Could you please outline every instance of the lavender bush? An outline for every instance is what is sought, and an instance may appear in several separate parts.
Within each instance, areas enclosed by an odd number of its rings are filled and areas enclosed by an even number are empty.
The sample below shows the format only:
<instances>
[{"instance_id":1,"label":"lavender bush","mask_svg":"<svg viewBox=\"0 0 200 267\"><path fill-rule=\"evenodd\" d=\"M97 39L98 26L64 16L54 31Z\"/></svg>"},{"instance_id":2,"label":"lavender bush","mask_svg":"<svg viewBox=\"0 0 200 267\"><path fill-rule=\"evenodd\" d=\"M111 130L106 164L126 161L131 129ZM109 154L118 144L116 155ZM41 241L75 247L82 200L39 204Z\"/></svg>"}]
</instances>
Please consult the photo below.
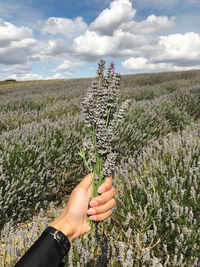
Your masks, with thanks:
<instances>
[{"instance_id":1,"label":"lavender bush","mask_svg":"<svg viewBox=\"0 0 200 267\"><path fill-rule=\"evenodd\" d=\"M185 130L176 134L169 134L165 137L154 141L148 148L144 148L139 156L122 160L120 165L116 167L114 172L116 185L119 190L117 197L118 204L113 216L104 223L104 241L99 248L97 237L94 233L84 236L73 241L70 252L66 259L66 266L98 266L99 262L103 262L101 266L199 266L199 260L198 256L199 246L199 236L198 221L199 215L198 206L200 195L200 185L198 177L200 176L199 168L200 152L199 154L200 134L200 121L190 126ZM27 230L39 228L32 239L32 243L50 221L40 216L34 217L32 226L21 227L21 234L13 234L14 228L10 231L9 224L5 225L1 238L4 243L2 247L2 255L5 255L5 251L15 259L24 253L23 246L27 249L30 244L25 234ZM14 238L16 243L18 241L20 254L16 252L16 246L12 245L14 241L8 241ZM49 213L58 214L52 204Z\"/></svg>"},{"instance_id":2,"label":"lavender bush","mask_svg":"<svg viewBox=\"0 0 200 267\"><path fill-rule=\"evenodd\" d=\"M200 196L199 174L200 156L200 81L198 72L130 76L122 77L118 100L121 105L126 99L131 98L130 106L121 124L116 125L113 149L116 153L116 164L113 170L114 185L118 190L117 199L117 205L111 217L103 223L103 238L99 240L99 234L95 232L74 240L69 255L65 258L66 266L192 266L196 267L200 265L198 254L199 248L199 231L198 227L199 215L198 205ZM50 221L61 212L61 201L64 195L66 199L75 185L79 183L83 176L88 172L85 168L82 160L77 152L82 146L82 141L89 133L85 128L81 111L81 103L87 94L87 89L91 81L86 79L15 85L15 87L0 87L0 220L1 227L0 252L0 266L12 267L37 238ZM42 207L48 213L40 211Z\"/></svg>"},{"instance_id":3,"label":"lavender bush","mask_svg":"<svg viewBox=\"0 0 200 267\"><path fill-rule=\"evenodd\" d=\"M68 120L52 123L47 120L40 123L27 124L20 129L1 134L0 155L0 214L1 218L0 225L1 226L12 218L19 222L27 219L41 208L47 208L49 201L53 200L59 203L63 194L69 194L73 188L81 179L75 181L72 177L80 177L84 171L82 163L74 149L78 149L81 143L81 138L80 134L72 133L70 130L66 131L65 126L70 124L70 127L75 128L78 120L80 120L77 116L72 124L70 115ZM80 167L73 169L74 161ZM71 166L70 170L67 166Z\"/></svg>"},{"instance_id":4,"label":"lavender bush","mask_svg":"<svg viewBox=\"0 0 200 267\"><path fill-rule=\"evenodd\" d=\"M120 172L123 179L119 179L123 192L118 200L123 204L123 199L126 195L126 205L122 205L124 210L120 209L117 213L118 220L126 220L127 213L131 213L126 228L132 227L134 234L133 238L139 251L134 254L140 264L145 264L149 267L154 256L162 266L198 266L199 236L198 219L199 217L198 204L200 197L199 191L200 187L199 179L200 175L199 163L200 157L200 126L199 122L181 133L170 134L163 139L156 140L147 148L143 149L140 155L120 163L124 167L116 171Z\"/></svg>"}]
</instances>

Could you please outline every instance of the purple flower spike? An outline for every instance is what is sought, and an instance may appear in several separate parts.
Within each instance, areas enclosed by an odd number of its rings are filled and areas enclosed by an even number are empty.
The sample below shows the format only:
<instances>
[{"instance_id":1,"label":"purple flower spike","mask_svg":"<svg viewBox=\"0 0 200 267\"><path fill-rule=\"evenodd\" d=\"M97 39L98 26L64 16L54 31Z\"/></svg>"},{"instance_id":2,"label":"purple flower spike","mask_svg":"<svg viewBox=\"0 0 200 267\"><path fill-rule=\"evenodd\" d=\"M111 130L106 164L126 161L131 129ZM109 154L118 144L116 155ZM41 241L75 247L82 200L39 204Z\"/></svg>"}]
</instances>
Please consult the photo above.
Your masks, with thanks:
<instances>
[{"instance_id":1,"label":"purple flower spike","mask_svg":"<svg viewBox=\"0 0 200 267\"><path fill-rule=\"evenodd\" d=\"M115 66L113 60L110 64L113 74L115 70Z\"/></svg>"}]
</instances>

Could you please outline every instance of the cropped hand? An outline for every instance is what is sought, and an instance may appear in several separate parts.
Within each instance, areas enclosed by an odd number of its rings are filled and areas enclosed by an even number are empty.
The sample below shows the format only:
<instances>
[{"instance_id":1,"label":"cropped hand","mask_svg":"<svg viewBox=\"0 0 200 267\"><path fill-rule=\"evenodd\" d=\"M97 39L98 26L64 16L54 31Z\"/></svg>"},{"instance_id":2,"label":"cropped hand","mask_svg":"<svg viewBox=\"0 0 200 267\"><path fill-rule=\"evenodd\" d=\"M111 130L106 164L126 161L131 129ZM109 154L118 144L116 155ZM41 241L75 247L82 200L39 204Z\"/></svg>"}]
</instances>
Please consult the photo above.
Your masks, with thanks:
<instances>
[{"instance_id":1,"label":"cropped hand","mask_svg":"<svg viewBox=\"0 0 200 267\"><path fill-rule=\"evenodd\" d=\"M70 242L71 241L76 238L85 233L90 232L91 228L88 222L88 215L92 215L89 219L96 221L102 221L109 217L112 213L112 209L116 204L114 197L117 191L113 186L112 188L113 178L111 177L107 177L104 183L103 182L97 191L102 194L94 198L90 202L90 198L92 193L92 178L91 174L87 174L84 178L74 189L71 194L67 205L60 216L55 219L50 226L62 231L68 238ZM88 209L90 203L90 208ZM100 190L103 189L103 191Z\"/></svg>"}]
</instances>

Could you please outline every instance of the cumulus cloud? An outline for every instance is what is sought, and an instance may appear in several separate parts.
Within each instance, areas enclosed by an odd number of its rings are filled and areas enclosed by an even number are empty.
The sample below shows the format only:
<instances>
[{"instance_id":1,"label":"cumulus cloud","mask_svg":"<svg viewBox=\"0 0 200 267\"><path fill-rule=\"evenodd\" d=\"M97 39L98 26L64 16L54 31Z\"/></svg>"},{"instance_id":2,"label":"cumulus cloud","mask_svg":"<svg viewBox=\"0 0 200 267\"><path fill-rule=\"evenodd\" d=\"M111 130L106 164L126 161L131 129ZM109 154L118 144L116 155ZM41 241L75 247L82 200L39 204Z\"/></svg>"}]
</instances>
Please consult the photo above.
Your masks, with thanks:
<instances>
[{"instance_id":1,"label":"cumulus cloud","mask_svg":"<svg viewBox=\"0 0 200 267\"><path fill-rule=\"evenodd\" d=\"M132 20L136 12L136 10L132 8L132 3L128 0L118 0L111 2L110 7L111 8L104 9L100 14L95 20L95 21L90 24L90 30L96 32L101 35L112 35L114 32L121 24L129 21Z\"/></svg>"},{"instance_id":2,"label":"cumulus cloud","mask_svg":"<svg viewBox=\"0 0 200 267\"><path fill-rule=\"evenodd\" d=\"M57 39L55 40L49 40L47 44L45 43L43 43L43 49L42 54L56 56L56 55L60 55L64 53L68 52L69 48L68 50L67 45L65 41L61 39Z\"/></svg>"},{"instance_id":3,"label":"cumulus cloud","mask_svg":"<svg viewBox=\"0 0 200 267\"><path fill-rule=\"evenodd\" d=\"M199 66L200 58L200 35L196 33L191 32L184 34L173 34L166 36L160 36L159 38L158 45L159 49L155 50L153 54L149 55L148 53L142 57L131 57L122 62L122 66L125 71L131 71L150 70L154 71L165 70L179 70L198 69L200 65Z\"/></svg>"},{"instance_id":4,"label":"cumulus cloud","mask_svg":"<svg viewBox=\"0 0 200 267\"><path fill-rule=\"evenodd\" d=\"M121 63L122 67L125 72L144 72L148 71L152 72L167 71L181 71L193 69L199 69L200 67L200 65L199 64L194 66L177 66L175 63L171 62L161 62L159 63L153 62L149 59L142 57L134 58L136 57L131 57Z\"/></svg>"},{"instance_id":5,"label":"cumulus cloud","mask_svg":"<svg viewBox=\"0 0 200 267\"><path fill-rule=\"evenodd\" d=\"M6 78L9 79L14 79L18 81L34 80L40 80L45 79L39 74L27 73L25 74L16 74L10 75Z\"/></svg>"},{"instance_id":6,"label":"cumulus cloud","mask_svg":"<svg viewBox=\"0 0 200 267\"><path fill-rule=\"evenodd\" d=\"M173 34L166 36L160 36L159 45L162 49L163 51L156 58L156 60L176 60L180 59L195 60L200 60L200 34L192 32L188 32L190 33L182 34Z\"/></svg>"},{"instance_id":7,"label":"cumulus cloud","mask_svg":"<svg viewBox=\"0 0 200 267\"><path fill-rule=\"evenodd\" d=\"M0 63L3 65L12 65L12 67L4 68L4 72L14 71L14 67L16 67L16 71L21 71L21 72L25 71L26 67L24 67L29 65L29 69L26 71L30 70L30 66L32 62L38 62L47 60L52 59L52 60L60 56L60 57L64 55L66 56L69 51L66 41L60 38L55 39L51 40L43 41L33 38L33 31L26 27L19 27L15 25L0 19ZM18 66L21 65L21 67Z\"/></svg>"},{"instance_id":8,"label":"cumulus cloud","mask_svg":"<svg viewBox=\"0 0 200 267\"><path fill-rule=\"evenodd\" d=\"M149 15L146 20L138 22L134 21L133 19L135 15L136 11L132 6L132 3L128 0L118 0L111 2L110 7L102 11L95 21L90 24L89 30L94 31L100 35L112 35L116 30L120 29L125 32L135 33L140 34L149 34L160 31L175 25L174 22L175 17L170 18L170 19L166 16L155 16L153 13L150 17Z\"/></svg>"},{"instance_id":9,"label":"cumulus cloud","mask_svg":"<svg viewBox=\"0 0 200 267\"><path fill-rule=\"evenodd\" d=\"M31 38L33 34L32 30L26 27L17 27L11 23L7 22L0 18L0 47L6 46L12 41L20 41L21 39L30 38Z\"/></svg>"},{"instance_id":10,"label":"cumulus cloud","mask_svg":"<svg viewBox=\"0 0 200 267\"><path fill-rule=\"evenodd\" d=\"M65 60L62 64L58 65L54 70L53 68L53 72L61 71L66 73L71 74L73 70L74 69L83 65L85 64L81 61L75 61Z\"/></svg>"},{"instance_id":11,"label":"cumulus cloud","mask_svg":"<svg viewBox=\"0 0 200 267\"><path fill-rule=\"evenodd\" d=\"M88 56L88 57L93 56L101 56L105 55L112 54L113 51L116 51L116 45L113 41L112 43L112 37L108 36L100 36L96 33L92 31L86 31L86 33L85 34L78 37L74 40L74 42L73 46L76 53Z\"/></svg>"},{"instance_id":12,"label":"cumulus cloud","mask_svg":"<svg viewBox=\"0 0 200 267\"><path fill-rule=\"evenodd\" d=\"M147 70L151 70L153 71L158 70L169 69L173 67L173 65L169 63L154 63L148 62L148 59L143 57L137 57L139 58L131 57L130 58L122 62L122 66L124 70L133 71L138 71L143 70L141 71Z\"/></svg>"},{"instance_id":13,"label":"cumulus cloud","mask_svg":"<svg viewBox=\"0 0 200 267\"><path fill-rule=\"evenodd\" d=\"M141 44L142 42L143 37L142 36L138 36L128 33L123 32L121 30L115 31L114 36L103 36L99 35L95 32L91 31L86 31L86 33L85 34L78 37L74 40L73 48L76 53L82 56L85 56L85 58L94 58L108 56L114 56L118 57L131 54L135 48Z\"/></svg>"},{"instance_id":14,"label":"cumulus cloud","mask_svg":"<svg viewBox=\"0 0 200 267\"><path fill-rule=\"evenodd\" d=\"M119 29L114 32L113 36L103 36L99 35L95 32L87 30L85 34L75 38L73 46L74 51L78 54L90 58L96 58L100 56L110 56L121 57L129 55L139 55L145 52L151 52L156 49L156 43L157 38L152 38L147 36L125 32Z\"/></svg>"},{"instance_id":15,"label":"cumulus cloud","mask_svg":"<svg viewBox=\"0 0 200 267\"><path fill-rule=\"evenodd\" d=\"M23 66L27 65L30 60L30 59L38 50L38 46L39 42L35 39L33 37L33 32L31 28L21 26L17 26L2 19L0 19L0 63L6 65L17 65L22 64Z\"/></svg>"},{"instance_id":16,"label":"cumulus cloud","mask_svg":"<svg viewBox=\"0 0 200 267\"><path fill-rule=\"evenodd\" d=\"M2 71L5 72L11 72L17 74L21 74L26 73L32 69L32 66L30 62L23 64L15 64L8 67L3 68Z\"/></svg>"},{"instance_id":17,"label":"cumulus cloud","mask_svg":"<svg viewBox=\"0 0 200 267\"><path fill-rule=\"evenodd\" d=\"M151 52L158 48L158 37L150 35L152 34L170 27L174 25L174 17L169 19L167 16L159 16L151 15L145 20L138 22L133 21L134 16L136 11L132 7L132 3L128 0L116 0L111 3L109 8L102 11L95 21L91 23L88 30L83 34L74 39L73 48L76 53L89 58L96 58L100 56L115 56L120 57L129 55L138 56L148 52L153 53Z\"/></svg>"},{"instance_id":18,"label":"cumulus cloud","mask_svg":"<svg viewBox=\"0 0 200 267\"><path fill-rule=\"evenodd\" d=\"M147 59L143 57L133 58L135 57L130 57L130 58L122 62L122 67L127 70L140 70L145 68L147 64Z\"/></svg>"},{"instance_id":19,"label":"cumulus cloud","mask_svg":"<svg viewBox=\"0 0 200 267\"><path fill-rule=\"evenodd\" d=\"M1 64L9 65L12 64L23 64L27 62L30 56L36 52L36 48L38 43L37 40L31 38L27 38L19 41L12 41L9 45L4 47L0 47L0 60Z\"/></svg>"},{"instance_id":20,"label":"cumulus cloud","mask_svg":"<svg viewBox=\"0 0 200 267\"><path fill-rule=\"evenodd\" d=\"M57 73L51 76L48 76L44 79L47 80L61 79L63 79L65 78L65 75L70 75L70 73L64 75L63 73Z\"/></svg>"},{"instance_id":21,"label":"cumulus cloud","mask_svg":"<svg viewBox=\"0 0 200 267\"><path fill-rule=\"evenodd\" d=\"M81 33L82 32L84 32L87 28L88 27L86 23L81 16L74 19L62 18L54 17L50 17L44 24L44 25L40 22L41 27L42 25L42 31L44 34L47 33L54 35L57 34L62 34L67 36L71 38L72 37Z\"/></svg>"},{"instance_id":22,"label":"cumulus cloud","mask_svg":"<svg viewBox=\"0 0 200 267\"><path fill-rule=\"evenodd\" d=\"M170 19L166 16L160 16L150 15L152 16L148 16L146 20L139 22L132 21L127 23L123 23L121 26L121 29L126 32L128 32L140 34L150 34L166 29L175 25L174 21L175 17L170 18Z\"/></svg>"}]
</instances>

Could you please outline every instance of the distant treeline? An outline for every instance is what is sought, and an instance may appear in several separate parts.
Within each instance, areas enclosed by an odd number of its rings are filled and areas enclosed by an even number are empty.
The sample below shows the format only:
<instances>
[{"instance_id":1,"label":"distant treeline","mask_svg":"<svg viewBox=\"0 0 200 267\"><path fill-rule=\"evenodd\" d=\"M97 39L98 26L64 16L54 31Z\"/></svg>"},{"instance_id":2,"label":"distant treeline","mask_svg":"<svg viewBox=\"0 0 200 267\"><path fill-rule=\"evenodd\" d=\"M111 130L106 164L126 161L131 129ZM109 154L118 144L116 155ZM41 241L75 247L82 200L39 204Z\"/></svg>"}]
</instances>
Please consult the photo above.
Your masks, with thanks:
<instances>
[{"instance_id":1,"label":"distant treeline","mask_svg":"<svg viewBox=\"0 0 200 267\"><path fill-rule=\"evenodd\" d=\"M17 80L13 79L7 79L3 81L0 81L0 83L4 83L17 82Z\"/></svg>"}]
</instances>

